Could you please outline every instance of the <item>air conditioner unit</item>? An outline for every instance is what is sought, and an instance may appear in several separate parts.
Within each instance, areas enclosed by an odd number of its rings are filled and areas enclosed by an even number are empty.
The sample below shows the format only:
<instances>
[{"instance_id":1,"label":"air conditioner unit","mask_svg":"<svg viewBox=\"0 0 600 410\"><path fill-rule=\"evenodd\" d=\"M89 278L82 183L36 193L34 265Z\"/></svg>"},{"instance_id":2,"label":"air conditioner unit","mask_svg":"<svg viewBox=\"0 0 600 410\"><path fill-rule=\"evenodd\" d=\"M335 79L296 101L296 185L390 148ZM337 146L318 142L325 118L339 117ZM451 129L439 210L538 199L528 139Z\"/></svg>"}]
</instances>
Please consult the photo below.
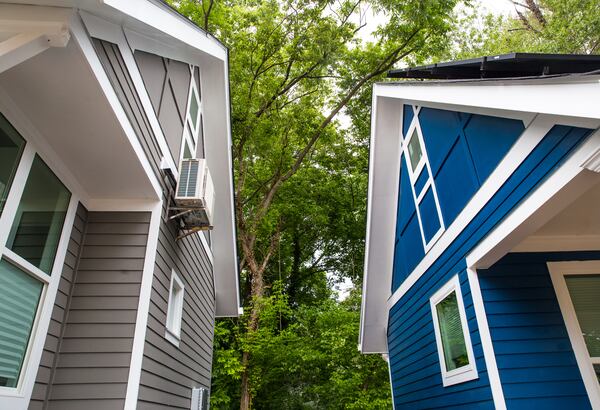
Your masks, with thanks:
<instances>
[{"instance_id":1,"label":"air conditioner unit","mask_svg":"<svg viewBox=\"0 0 600 410\"><path fill-rule=\"evenodd\" d=\"M178 179L175 195L175 203L182 216L183 221L186 228L199 228L212 229L215 194L213 182L205 159L193 159L182 159L179 168L179 181Z\"/></svg>"},{"instance_id":2,"label":"air conditioner unit","mask_svg":"<svg viewBox=\"0 0 600 410\"><path fill-rule=\"evenodd\" d=\"M199 388L193 388L192 391L191 410L209 410L209 391L205 388L201 387Z\"/></svg>"}]
</instances>

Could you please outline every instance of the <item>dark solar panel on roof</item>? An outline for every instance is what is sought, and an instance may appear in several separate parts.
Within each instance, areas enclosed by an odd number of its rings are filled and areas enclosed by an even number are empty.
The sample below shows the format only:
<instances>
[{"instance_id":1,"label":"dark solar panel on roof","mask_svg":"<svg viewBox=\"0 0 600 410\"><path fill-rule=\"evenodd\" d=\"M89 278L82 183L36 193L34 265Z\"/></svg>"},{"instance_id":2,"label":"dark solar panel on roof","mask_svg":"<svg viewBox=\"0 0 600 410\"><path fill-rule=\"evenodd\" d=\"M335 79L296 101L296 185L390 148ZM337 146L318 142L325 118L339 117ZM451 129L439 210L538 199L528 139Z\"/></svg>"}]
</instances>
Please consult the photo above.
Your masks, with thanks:
<instances>
[{"instance_id":1,"label":"dark solar panel on roof","mask_svg":"<svg viewBox=\"0 0 600 410\"><path fill-rule=\"evenodd\" d=\"M416 67L388 71L388 78L435 79L472 79L495 78L534 77L547 75L585 73L600 69L600 55L539 54L529 53L512 53L500 55L480 57L472 59L440 63Z\"/></svg>"}]
</instances>

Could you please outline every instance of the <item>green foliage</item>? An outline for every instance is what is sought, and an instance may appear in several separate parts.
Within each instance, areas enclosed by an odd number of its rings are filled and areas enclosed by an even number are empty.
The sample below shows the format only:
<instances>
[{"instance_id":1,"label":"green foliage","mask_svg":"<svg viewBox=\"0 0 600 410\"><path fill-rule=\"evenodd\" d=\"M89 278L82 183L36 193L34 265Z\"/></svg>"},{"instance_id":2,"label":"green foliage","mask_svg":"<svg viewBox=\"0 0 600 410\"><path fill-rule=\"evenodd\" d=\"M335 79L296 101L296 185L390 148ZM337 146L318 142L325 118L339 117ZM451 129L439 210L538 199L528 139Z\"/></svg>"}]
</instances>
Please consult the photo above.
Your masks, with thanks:
<instances>
[{"instance_id":1,"label":"green foliage","mask_svg":"<svg viewBox=\"0 0 600 410\"><path fill-rule=\"evenodd\" d=\"M508 16L480 15L477 10L469 10L460 18L453 37L455 41L454 53L451 53L450 58L465 58L514 52L572 53L595 54L600 53L600 0L538 0L533 2L538 6L541 14L537 15L531 9L516 5L515 12ZM526 2L516 2L522 5Z\"/></svg>"},{"instance_id":2,"label":"green foliage","mask_svg":"<svg viewBox=\"0 0 600 410\"><path fill-rule=\"evenodd\" d=\"M253 407L264 409L377 409L390 407L387 365L379 356L361 356L357 349L360 296L355 290L345 302L338 302L331 290L335 282L350 278L357 288L361 288L368 172L371 96L371 84L384 78L387 71L395 65L427 62L446 51L455 21L452 11L459 0L172 0L174 7L216 36L230 49L230 73L234 167L236 179L236 212L241 261L242 291L246 314L239 320L221 320L216 327L211 405L217 409L240 408L240 386L247 375ZM372 42L362 40L362 16L368 7L390 18L374 31Z\"/></svg>"},{"instance_id":3,"label":"green foliage","mask_svg":"<svg viewBox=\"0 0 600 410\"><path fill-rule=\"evenodd\" d=\"M344 301L340 303L328 297L313 305L304 305L294 310L290 310L280 283L275 283L273 295L260 301L262 312L261 317L264 321L257 332L244 341L252 353L255 368L260 370L253 373L253 385L254 407L264 409L385 409L391 408L387 368L380 356L366 356L359 353L356 346L360 309L360 293L354 292ZM217 343L215 347L215 381L212 388L211 407L217 409L231 409L238 408L240 364L239 359L230 357L231 349ZM219 338L232 331L232 321L218 323ZM293 319L293 324L286 327L282 326L283 320Z\"/></svg>"}]
</instances>

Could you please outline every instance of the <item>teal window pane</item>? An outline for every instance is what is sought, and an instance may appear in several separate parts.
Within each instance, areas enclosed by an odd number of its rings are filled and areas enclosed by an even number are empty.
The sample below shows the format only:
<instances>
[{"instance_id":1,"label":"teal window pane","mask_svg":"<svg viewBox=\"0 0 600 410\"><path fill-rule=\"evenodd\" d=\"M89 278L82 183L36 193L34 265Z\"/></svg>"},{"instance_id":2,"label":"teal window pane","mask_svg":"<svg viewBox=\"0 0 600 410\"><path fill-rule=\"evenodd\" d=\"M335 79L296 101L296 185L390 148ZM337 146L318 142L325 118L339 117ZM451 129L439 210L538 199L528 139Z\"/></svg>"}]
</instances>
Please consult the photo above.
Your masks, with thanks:
<instances>
[{"instance_id":1,"label":"teal window pane","mask_svg":"<svg viewBox=\"0 0 600 410\"><path fill-rule=\"evenodd\" d=\"M408 144L408 151L412 170L414 171L419 163L423 155L421 146L418 135L417 130L415 129L410 140Z\"/></svg>"},{"instance_id":2,"label":"teal window pane","mask_svg":"<svg viewBox=\"0 0 600 410\"><path fill-rule=\"evenodd\" d=\"M436 309L446 368L449 371L468 365L469 361L467 351L461 320L456 292L454 291L436 305Z\"/></svg>"},{"instance_id":3,"label":"teal window pane","mask_svg":"<svg viewBox=\"0 0 600 410\"><path fill-rule=\"evenodd\" d=\"M5 117L0 114L0 214L1 214L17 167L25 144L24 140L10 124Z\"/></svg>"},{"instance_id":4,"label":"teal window pane","mask_svg":"<svg viewBox=\"0 0 600 410\"><path fill-rule=\"evenodd\" d=\"M4 260L0 260L0 311L0 386L11 387L17 387L18 380L22 369L24 357L26 353L43 285L37 280L22 271L10 263Z\"/></svg>"},{"instance_id":5,"label":"teal window pane","mask_svg":"<svg viewBox=\"0 0 600 410\"><path fill-rule=\"evenodd\" d=\"M588 351L591 357L600 357L600 274L596 275L566 275L565 279L577 317Z\"/></svg>"},{"instance_id":6,"label":"teal window pane","mask_svg":"<svg viewBox=\"0 0 600 410\"><path fill-rule=\"evenodd\" d=\"M71 194L42 160L36 155L30 170L7 243L8 248L46 273L50 274L58 245Z\"/></svg>"}]
</instances>

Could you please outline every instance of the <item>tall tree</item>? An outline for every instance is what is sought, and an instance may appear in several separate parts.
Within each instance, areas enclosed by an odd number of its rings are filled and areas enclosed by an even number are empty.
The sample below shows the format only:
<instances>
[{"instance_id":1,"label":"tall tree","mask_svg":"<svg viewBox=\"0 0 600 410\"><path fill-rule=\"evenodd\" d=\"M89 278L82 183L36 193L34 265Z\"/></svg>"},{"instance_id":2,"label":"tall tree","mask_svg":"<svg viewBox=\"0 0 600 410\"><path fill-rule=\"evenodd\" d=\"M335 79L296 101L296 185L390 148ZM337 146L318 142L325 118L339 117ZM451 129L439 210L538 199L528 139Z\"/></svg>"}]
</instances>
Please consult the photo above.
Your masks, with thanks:
<instances>
[{"instance_id":1,"label":"tall tree","mask_svg":"<svg viewBox=\"0 0 600 410\"><path fill-rule=\"evenodd\" d=\"M479 10L470 10L456 27L453 37L456 43L450 58L463 58L513 52L577 53L588 54L600 54L600 0L506 0L514 6L513 13L506 16L487 14L482 16Z\"/></svg>"},{"instance_id":2,"label":"tall tree","mask_svg":"<svg viewBox=\"0 0 600 410\"><path fill-rule=\"evenodd\" d=\"M319 292L326 295L325 272L359 279L361 273L366 164L366 152L371 84L400 62L422 62L444 49L453 20L452 11L458 0L222 0L181 0L172 2L179 10L216 35L230 48L230 69L234 163L236 176L236 213L246 309L246 324L243 331L235 336L251 340L260 332L265 298L270 297L270 288L275 279L283 278L288 304L299 306ZM249 409L252 403L253 361L251 343L239 343L242 350L240 409ZM373 32L373 42L364 42L365 18L372 11L388 19ZM343 161L357 162L347 154L354 151L362 160L362 167L345 170ZM353 119L351 128L341 122L348 118Z\"/></svg>"}]
</instances>

